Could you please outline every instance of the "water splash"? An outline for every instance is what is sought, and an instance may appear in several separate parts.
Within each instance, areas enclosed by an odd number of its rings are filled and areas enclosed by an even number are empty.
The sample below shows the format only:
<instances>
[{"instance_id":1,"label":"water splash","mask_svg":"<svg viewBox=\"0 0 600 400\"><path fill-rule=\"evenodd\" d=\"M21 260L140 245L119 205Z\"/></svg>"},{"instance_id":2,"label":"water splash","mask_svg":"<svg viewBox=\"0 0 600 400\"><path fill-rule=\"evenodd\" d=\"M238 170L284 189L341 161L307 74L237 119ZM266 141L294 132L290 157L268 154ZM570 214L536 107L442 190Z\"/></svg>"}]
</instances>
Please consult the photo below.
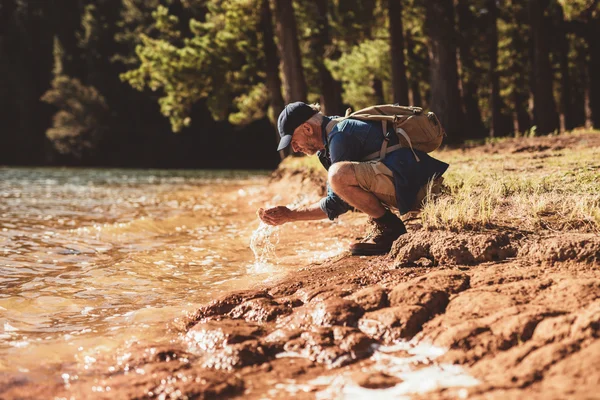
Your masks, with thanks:
<instances>
[{"instance_id":1,"label":"water splash","mask_svg":"<svg viewBox=\"0 0 600 400\"><path fill-rule=\"evenodd\" d=\"M277 258L275 251L280 239L279 236L279 226L275 226L269 225L261 221L258 227L252 234L250 242L250 247L255 257L255 262L248 268L249 272L254 272L258 273L263 272L269 272L273 266L272 260L276 262Z\"/></svg>"}]
</instances>

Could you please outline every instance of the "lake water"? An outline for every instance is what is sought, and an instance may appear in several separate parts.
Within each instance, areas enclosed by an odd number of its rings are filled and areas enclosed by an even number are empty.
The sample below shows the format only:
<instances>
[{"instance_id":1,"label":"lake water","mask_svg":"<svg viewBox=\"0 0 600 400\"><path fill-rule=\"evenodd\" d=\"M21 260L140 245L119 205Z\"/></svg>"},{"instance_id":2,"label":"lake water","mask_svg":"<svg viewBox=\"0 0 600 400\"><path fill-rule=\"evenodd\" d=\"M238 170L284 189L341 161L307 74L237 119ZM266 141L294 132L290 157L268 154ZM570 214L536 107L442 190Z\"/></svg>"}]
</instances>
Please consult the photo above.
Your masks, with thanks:
<instances>
[{"instance_id":1,"label":"lake water","mask_svg":"<svg viewBox=\"0 0 600 400\"><path fill-rule=\"evenodd\" d=\"M242 288L277 278L288 271L342 252L348 243L343 241L315 239L315 229L329 230L325 236L335 237L335 225L328 221L287 225L274 231L275 236L255 234L256 244L262 259L258 261L250 248L251 237L260 225L254 213L259 206L307 202L305 198L289 199L283 194L269 192L266 173L235 171L187 171L0 168L0 373L14 375L26 374L29 378L60 378L61 368L86 368L101 354L133 341L153 341L174 340L167 328L172 321L227 290Z\"/></svg>"}]
</instances>

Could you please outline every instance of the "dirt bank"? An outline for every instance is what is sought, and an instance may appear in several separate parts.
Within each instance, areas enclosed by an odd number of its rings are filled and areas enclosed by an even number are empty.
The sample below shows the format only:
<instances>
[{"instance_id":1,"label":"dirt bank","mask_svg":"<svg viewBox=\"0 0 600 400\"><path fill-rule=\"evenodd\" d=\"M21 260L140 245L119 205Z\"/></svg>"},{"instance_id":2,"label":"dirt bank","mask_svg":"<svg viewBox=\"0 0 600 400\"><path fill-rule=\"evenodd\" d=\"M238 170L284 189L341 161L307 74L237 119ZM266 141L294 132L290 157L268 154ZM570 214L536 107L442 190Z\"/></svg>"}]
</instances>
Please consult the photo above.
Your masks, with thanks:
<instances>
[{"instance_id":1,"label":"dirt bank","mask_svg":"<svg viewBox=\"0 0 600 400\"><path fill-rule=\"evenodd\" d=\"M226 295L202 306L187 319L174 321L172 345L161 347L137 343L109 359L99 360L89 369L74 376L63 376L63 381L34 386L26 382L0 382L0 398L46 398L49 392L57 397L140 398L313 398L407 396L429 398L545 398L597 398L600 388L600 236L595 232L526 230L514 225L467 231L425 230L417 219L408 223L409 233L398 240L388 257L357 258L344 254L319 265L308 265L277 283ZM320 178L284 173L277 178L280 185L309 187ZM555 138L541 138L526 145L553 148ZM346 235L358 236L363 232L350 223Z\"/></svg>"}]
</instances>

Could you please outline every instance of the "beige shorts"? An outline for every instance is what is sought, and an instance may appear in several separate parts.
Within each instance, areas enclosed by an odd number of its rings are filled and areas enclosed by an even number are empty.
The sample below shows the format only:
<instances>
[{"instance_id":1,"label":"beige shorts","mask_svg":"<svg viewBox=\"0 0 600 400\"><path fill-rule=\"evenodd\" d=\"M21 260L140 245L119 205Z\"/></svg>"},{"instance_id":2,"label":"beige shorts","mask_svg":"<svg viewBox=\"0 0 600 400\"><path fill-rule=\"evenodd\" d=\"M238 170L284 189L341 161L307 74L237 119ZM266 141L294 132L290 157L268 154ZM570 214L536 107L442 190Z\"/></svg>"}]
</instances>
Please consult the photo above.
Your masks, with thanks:
<instances>
[{"instance_id":1,"label":"beige shorts","mask_svg":"<svg viewBox=\"0 0 600 400\"><path fill-rule=\"evenodd\" d=\"M392 171L380 161L369 161L365 162L351 162L356 179L360 187L366 191L373 193L382 203L392 208L397 208L396 195ZM423 205L427 195L428 185L424 185L419 191L416 197L415 202L410 211L418 211ZM430 186L431 193L435 195L440 193L443 181L443 177L437 177Z\"/></svg>"},{"instance_id":2,"label":"beige shorts","mask_svg":"<svg viewBox=\"0 0 600 400\"><path fill-rule=\"evenodd\" d=\"M374 194L381 202L391 207L396 208L396 202L395 189L392 171L380 161L369 161L365 162L351 162L356 179L360 187L364 190Z\"/></svg>"}]
</instances>

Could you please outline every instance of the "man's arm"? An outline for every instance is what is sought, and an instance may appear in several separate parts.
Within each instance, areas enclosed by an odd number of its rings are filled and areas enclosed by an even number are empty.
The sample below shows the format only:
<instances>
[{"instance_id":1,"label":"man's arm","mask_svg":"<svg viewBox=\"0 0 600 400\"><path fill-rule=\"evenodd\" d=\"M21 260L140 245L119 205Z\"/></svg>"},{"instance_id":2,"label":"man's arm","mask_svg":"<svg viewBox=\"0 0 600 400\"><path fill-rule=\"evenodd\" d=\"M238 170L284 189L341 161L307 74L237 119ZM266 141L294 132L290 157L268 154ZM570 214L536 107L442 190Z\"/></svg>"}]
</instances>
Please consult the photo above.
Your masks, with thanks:
<instances>
[{"instance_id":1,"label":"man's arm","mask_svg":"<svg viewBox=\"0 0 600 400\"><path fill-rule=\"evenodd\" d=\"M320 201L309 206L295 209L292 210L285 206L278 206L265 210L261 208L257 212L262 221L270 225L280 225L288 222L306 220L317 220L327 218L327 216L320 207Z\"/></svg>"},{"instance_id":2,"label":"man's arm","mask_svg":"<svg viewBox=\"0 0 600 400\"><path fill-rule=\"evenodd\" d=\"M303 220L315 220L327 218L333 220L353 208L332 191L329 185L327 185L327 196L316 203L304 208L292 210L284 206L278 206L267 210L259 209L258 212L259 217L266 223L272 225L280 225L287 222ZM318 158L327 170L331 162L359 160L361 143L356 137L350 134L356 128L353 120L345 120L337 127L349 131L343 134L339 132L333 136L330 143L331 157L328 161L327 154L321 153ZM370 129L369 125L366 129Z\"/></svg>"}]
</instances>

